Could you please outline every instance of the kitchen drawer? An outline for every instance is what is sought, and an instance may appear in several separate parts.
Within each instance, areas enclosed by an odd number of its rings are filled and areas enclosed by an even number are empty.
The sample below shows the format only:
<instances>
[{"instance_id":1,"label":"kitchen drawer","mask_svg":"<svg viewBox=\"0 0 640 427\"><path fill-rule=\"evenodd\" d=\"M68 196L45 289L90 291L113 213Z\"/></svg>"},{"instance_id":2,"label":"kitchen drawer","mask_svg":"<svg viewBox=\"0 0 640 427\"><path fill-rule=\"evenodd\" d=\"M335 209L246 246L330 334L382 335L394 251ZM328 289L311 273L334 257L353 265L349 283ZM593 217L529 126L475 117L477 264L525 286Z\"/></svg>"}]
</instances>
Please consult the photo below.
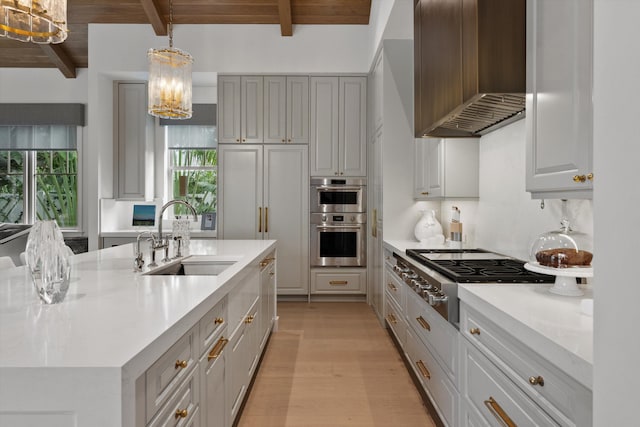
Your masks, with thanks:
<instances>
[{"instance_id":1,"label":"kitchen drawer","mask_svg":"<svg viewBox=\"0 0 640 427\"><path fill-rule=\"evenodd\" d=\"M161 406L172 396L177 388L189 374L197 363L197 345L198 327L195 326L181 338L154 363L146 372L146 421L149 422L153 417Z\"/></svg>"},{"instance_id":2,"label":"kitchen drawer","mask_svg":"<svg viewBox=\"0 0 640 427\"><path fill-rule=\"evenodd\" d=\"M454 384L458 384L457 380L458 374L457 364L458 356L458 331L452 325L433 309L430 305L414 292L407 287L406 289L407 309L407 322L415 330L416 334L432 352L441 360L449 378Z\"/></svg>"},{"instance_id":3,"label":"kitchen drawer","mask_svg":"<svg viewBox=\"0 0 640 427\"><path fill-rule=\"evenodd\" d=\"M420 381L445 425L456 427L458 426L459 404L459 394L455 386L422 341L415 336L409 327L406 335L407 345L406 350L410 360L412 368Z\"/></svg>"},{"instance_id":4,"label":"kitchen drawer","mask_svg":"<svg viewBox=\"0 0 640 427\"><path fill-rule=\"evenodd\" d=\"M207 351L212 344L217 341L218 337L223 329L227 326L227 302L226 297L220 301L208 312L202 318L199 323L200 349L200 353Z\"/></svg>"},{"instance_id":5,"label":"kitchen drawer","mask_svg":"<svg viewBox=\"0 0 640 427\"><path fill-rule=\"evenodd\" d=\"M406 350L406 325L402 311L398 307L391 298L387 298L386 301L385 314L386 312L386 321L395 335L401 347Z\"/></svg>"},{"instance_id":6,"label":"kitchen drawer","mask_svg":"<svg viewBox=\"0 0 640 427\"><path fill-rule=\"evenodd\" d=\"M462 370L465 376L462 381L461 394L464 401L462 419L467 421L470 417L464 412L471 411L480 414L486 423L493 426L516 426L520 427L533 426L557 426L558 424L529 397L521 390L476 348L467 341L461 343L462 349Z\"/></svg>"},{"instance_id":7,"label":"kitchen drawer","mask_svg":"<svg viewBox=\"0 0 640 427\"><path fill-rule=\"evenodd\" d=\"M461 303L461 312L460 331L467 340L472 343L486 355L528 395L561 424L571 426L591 425L591 414L592 400L592 393L580 384L552 365L531 349L481 314L474 310L465 303Z\"/></svg>"},{"instance_id":8,"label":"kitchen drawer","mask_svg":"<svg viewBox=\"0 0 640 427\"><path fill-rule=\"evenodd\" d=\"M405 306L403 296L406 288L404 284L392 270L388 266L385 270L385 287L387 294L391 297L398 306L403 307Z\"/></svg>"},{"instance_id":9,"label":"kitchen drawer","mask_svg":"<svg viewBox=\"0 0 640 427\"><path fill-rule=\"evenodd\" d=\"M366 269L345 268L341 268L339 272L334 269L328 272L323 271L323 269L312 269L311 274L311 292L317 294L360 294L365 293L366 283Z\"/></svg>"},{"instance_id":10,"label":"kitchen drawer","mask_svg":"<svg viewBox=\"0 0 640 427\"><path fill-rule=\"evenodd\" d=\"M176 392L172 395L167 403L149 425L149 427L182 426L199 426L199 412L200 382L199 370L192 368L185 382L180 385Z\"/></svg>"}]
</instances>

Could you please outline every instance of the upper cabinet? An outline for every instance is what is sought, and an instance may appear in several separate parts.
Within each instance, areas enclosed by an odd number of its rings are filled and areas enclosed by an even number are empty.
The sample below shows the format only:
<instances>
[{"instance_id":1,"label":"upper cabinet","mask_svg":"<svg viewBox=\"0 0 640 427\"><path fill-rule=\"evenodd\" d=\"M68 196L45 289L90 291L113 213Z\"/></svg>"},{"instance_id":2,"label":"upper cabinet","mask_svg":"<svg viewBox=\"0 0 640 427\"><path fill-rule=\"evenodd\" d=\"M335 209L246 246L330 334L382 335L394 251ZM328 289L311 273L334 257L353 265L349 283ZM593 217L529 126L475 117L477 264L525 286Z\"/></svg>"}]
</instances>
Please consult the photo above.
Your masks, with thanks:
<instances>
[{"instance_id":1,"label":"upper cabinet","mask_svg":"<svg viewBox=\"0 0 640 427\"><path fill-rule=\"evenodd\" d=\"M154 147L154 124L152 116L147 114L147 82L131 82L115 81L114 87L114 198L128 200L151 200L154 196L154 165L153 161Z\"/></svg>"},{"instance_id":2,"label":"upper cabinet","mask_svg":"<svg viewBox=\"0 0 640 427\"><path fill-rule=\"evenodd\" d=\"M264 81L264 143L281 143L308 144L309 140L309 76L265 76Z\"/></svg>"},{"instance_id":3,"label":"upper cabinet","mask_svg":"<svg viewBox=\"0 0 640 427\"><path fill-rule=\"evenodd\" d=\"M239 76L223 75L218 78L218 134L220 143L284 143L305 144L309 143L309 76Z\"/></svg>"},{"instance_id":4,"label":"upper cabinet","mask_svg":"<svg viewBox=\"0 0 640 427\"><path fill-rule=\"evenodd\" d=\"M414 195L415 200L429 200L449 198L463 199L468 198L479 198L479 192L478 180L479 174L479 147L477 138L457 138L453 139L424 138L416 140L415 146Z\"/></svg>"},{"instance_id":5,"label":"upper cabinet","mask_svg":"<svg viewBox=\"0 0 640 427\"><path fill-rule=\"evenodd\" d=\"M311 107L310 176L366 176L366 77L311 77L310 81L311 91Z\"/></svg>"},{"instance_id":6,"label":"upper cabinet","mask_svg":"<svg viewBox=\"0 0 640 427\"><path fill-rule=\"evenodd\" d=\"M414 10L415 131L417 137L428 136L478 136L494 128L499 123L504 124L522 117L521 113L524 109L525 73L525 0L417 0Z\"/></svg>"},{"instance_id":7,"label":"upper cabinet","mask_svg":"<svg viewBox=\"0 0 640 427\"><path fill-rule=\"evenodd\" d=\"M526 188L534 198L592 198L593 128L592 84L593 28L593 0L529 0L527 4L527 131Z\"/></svg>"}]
</instances>

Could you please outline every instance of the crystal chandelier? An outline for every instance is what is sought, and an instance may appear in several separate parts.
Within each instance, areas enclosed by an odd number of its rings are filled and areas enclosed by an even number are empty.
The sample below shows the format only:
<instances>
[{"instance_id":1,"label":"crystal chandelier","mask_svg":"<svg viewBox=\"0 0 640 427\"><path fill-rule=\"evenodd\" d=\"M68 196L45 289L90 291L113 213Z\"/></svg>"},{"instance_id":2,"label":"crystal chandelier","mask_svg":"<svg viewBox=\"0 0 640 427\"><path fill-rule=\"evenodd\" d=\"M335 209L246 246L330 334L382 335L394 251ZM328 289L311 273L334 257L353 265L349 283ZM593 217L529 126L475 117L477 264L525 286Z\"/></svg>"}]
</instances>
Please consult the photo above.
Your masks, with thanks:
<instances>
[{"instance_id":1,"label":"crystal chandelier","mask_svg":"<svg viewBox=\"0 0 640 427\"><path fill-rule=\"evenodd\" d=\"M148 104L148 113L154 116L169 119L189 119L192 115L192 67L193 59L190 54L179 49L173 48L173 41L172 22L173 16L172 1L170 0L170 13L168 29L169 37L169 48L149 49L148 53L149 71Z\"/></svg>"},{"instance_id":2,"label":"crystal chandelier","mask_svg":"<svg viewBox=\"0 0 640 427\"><path fill-rule=\"evenodd\" d=\"M62 43L68 36L67 19L67 0L0 0L0 37L5 37L25 42L46 43Z\"/></svg>"}]
</instances>

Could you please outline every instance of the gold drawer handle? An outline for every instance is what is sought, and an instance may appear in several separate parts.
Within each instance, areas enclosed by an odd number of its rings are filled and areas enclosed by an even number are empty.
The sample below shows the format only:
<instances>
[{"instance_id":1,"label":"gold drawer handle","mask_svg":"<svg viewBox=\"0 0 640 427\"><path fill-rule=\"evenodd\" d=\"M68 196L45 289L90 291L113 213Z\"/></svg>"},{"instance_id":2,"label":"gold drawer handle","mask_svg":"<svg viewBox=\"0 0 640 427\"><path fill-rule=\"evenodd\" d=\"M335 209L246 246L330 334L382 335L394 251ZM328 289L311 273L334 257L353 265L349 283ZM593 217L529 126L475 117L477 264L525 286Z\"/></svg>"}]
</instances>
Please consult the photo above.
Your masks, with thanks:
<instances>
[{"instance_id":1,"label":"gold drawer handle","mask_svg":"<svg viewBox=\"0 0 640 427\"><path fill-rule=\"evenodd\" d=\"M176 360L175 365L175 369L184 368L186 368L188 364L187 360Z\"/></svg>"},{"instance_id":2,"label":"gold drawer handle","mask_svg":"<svg viewBox=\"0 0 640 427\"><path fill-rule=\"evenodd\" d=\"M178 409L175 413L175 417L176 419L181 418L185 418L188 416L188 412L187 409L183 409L183 410Z\"/></svg>"},{"instance_id":3,"label":"gold drawer handle","mask_svg":"<svg viewBox=\"0 0 640 427\"><path fill-rule=\"evenodd\" d=\"M586 175L574 175L573 177L573 181L577 183L584 183L587 179Z\"/></svg>"},{"instance_id":4,"label":"gold drawer handle","mask_svg":"<svg viewBox=\"0 0 640 427\"><path fill-rule=\"evenodd\" d=\"M348 285L348 281L331 281L328 283L332 286L343 286Z\"/></svg>"},{"instance_id":5,"label":"gold drawer handle","mask_svg":"<svg viewBox=\"0 0 640 427\"><path fill-rule=\"evenodd\" d=\"M391 312L389 315L388 313L387 319L390 323L395 324L397 323L397 319L395 317Z\"/></svg>"},{"instance_id":6,"label":"gold drawer handle","mask_svg":"<svg viewBox=\"0 0 640 427\"><path fill-rule=\"evenodd\" d=\"M245 319L245 323L247 324L251 324L253 322L254 318L254 317L255 316L251 315L249 316Z\"/></svg>"},{"instance_id":7,"label":"gold drawer handle","mask_svg":"<svg viewBox=\"0 0 640 427\"><path fill-rule=\"evenodd\" d=\"M429 195L429 192L422 192L419 194L424 195Z\"/></svg>"},{"instance_id":8,"label":"gold drawer handle","mask_svg":"<svg viewBox=\"0 0 640 427\"><path fill-rule=\"evenodd\" d=\"M214 324L218 325L224 323L224 319L221 317L216 317L214 320Z\"/></svg>"},{"instance_id":9,"label":"gold drawer handle","mask_svg":"<svg viewBox=\"0 0 640 427\"><path fill-rule=\"evenodd\" d=\"M535 385L544 386L544 380L542 376L533 376L529 377L529 382L531 385Z\"/></svg>"},{"instance_id":10,"label":"gold drawer handle","mask_svg":"<svg viewBox=\"0 0 640 427\"><path fill-rule=\"evenodd\" d=\"M476 335L480 335L480 329L476 327L474 328L470 328L469 332L471 333L469 334Z\"/></svg>"},{"instance_id":11,"label":"gold drawer handle","mask_svg":"<svg viewBox=\"0 0 640 427\"><path fill-rule=\"evenodd\" d=\"M393 283L389 283L387 284L389 288L390 289L395 292L396 290L397 292L397 288Z\"/></svg>"},{"instance_id":12,"label":"gold drawer handle","mask_svg":"<svg viewBox=\"0 0 640 427\"><path fill-rule=\"evenodd\" d=\"M428 322L420 316L421 317L416 318L416 319L422 328L429 331L431 330L431 328Z\"/></svg>"},{"instance_id":13,"label":"gold drawer handle","mask_svg":"<svg viewBox=\"0 0 640 427\"><path fill-rule=\"evenodd\" d=\"M222 353L222 351L228 342L229 340L223 337L221 337L208 355L208 361L215 359Z\"/></svg>"},{"instance_id":14,"label":"gold drawer handle","mask_svg":"<svg viewBox=\"0 0 640 427\"><path fill-rule=\"evenodd\" d=\"M417 366L421 373L421 374L424 378L431 379L431 377L430 373L422 360L418 360L416 363Z\"/></svg>"},{"instance_id":15,"label":"gold drawer handle","mask_svg":"<svg viewBox=\"0 0 640 427\"><path fill-rule=\"evenodd\" d=\"M489 399L484 401L484 403L490 411L496 418L499 421L503 423L508 427L517 427L517 426L506 413L498 403L493 397L489 397Z\"/></svg>"}]
</instances>

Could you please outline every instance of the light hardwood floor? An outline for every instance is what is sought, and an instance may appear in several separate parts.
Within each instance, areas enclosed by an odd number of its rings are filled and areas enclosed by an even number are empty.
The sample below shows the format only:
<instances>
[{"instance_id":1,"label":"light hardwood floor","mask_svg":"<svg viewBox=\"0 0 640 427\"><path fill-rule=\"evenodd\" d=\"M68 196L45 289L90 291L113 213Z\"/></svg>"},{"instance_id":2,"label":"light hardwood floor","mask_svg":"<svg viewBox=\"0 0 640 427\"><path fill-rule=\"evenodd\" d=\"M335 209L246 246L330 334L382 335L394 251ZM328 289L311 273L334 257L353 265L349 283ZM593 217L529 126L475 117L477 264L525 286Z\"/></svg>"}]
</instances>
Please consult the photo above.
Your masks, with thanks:
<instances>
[{"instance_id":1,"label":"light hardwood floor","mask_svg":"<svg viewBox=\"0 0 640 427\"><path fill-rule=\"evenodd\" d=\"M254 384L238 424L239 427L322 427L362 426L429 427L434 425L391 339L379 323L370 307L364 303L313 303L287 302L278 304L279 331L272 336Z\"/></svg>"}]
</instances>

